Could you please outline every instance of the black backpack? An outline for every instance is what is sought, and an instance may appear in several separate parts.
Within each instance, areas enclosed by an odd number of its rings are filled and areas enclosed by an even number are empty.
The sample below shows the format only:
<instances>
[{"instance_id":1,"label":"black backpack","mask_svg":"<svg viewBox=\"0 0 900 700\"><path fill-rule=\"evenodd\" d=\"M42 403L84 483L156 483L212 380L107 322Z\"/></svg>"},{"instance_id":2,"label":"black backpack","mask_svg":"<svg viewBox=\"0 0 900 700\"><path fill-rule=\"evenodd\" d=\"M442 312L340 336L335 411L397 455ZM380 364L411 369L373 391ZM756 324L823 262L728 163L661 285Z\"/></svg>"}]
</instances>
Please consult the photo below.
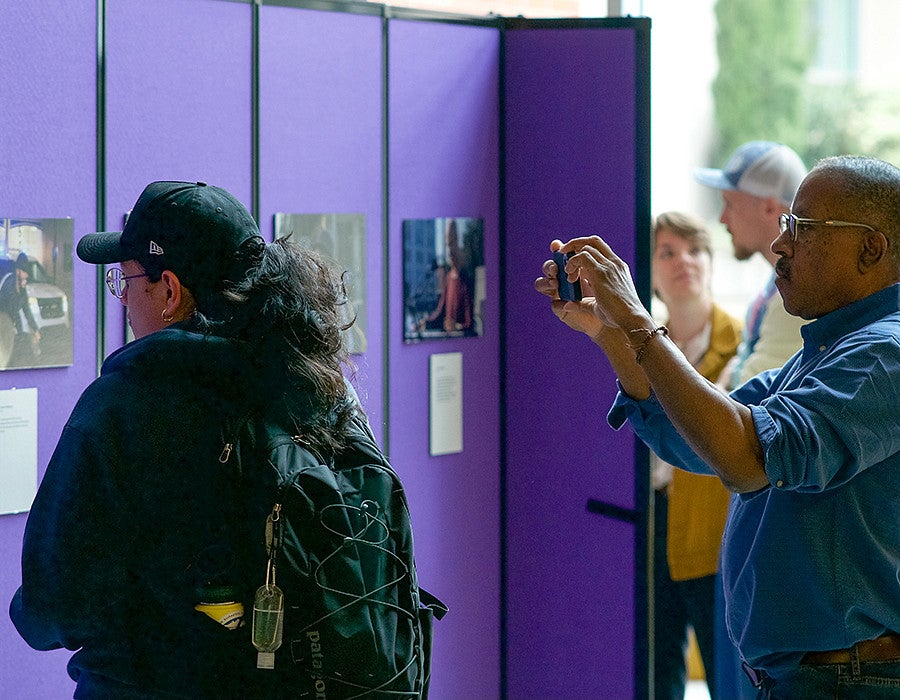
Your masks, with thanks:
<instances>
[{"instance_id":1,"label":"black backpack","mask_svg":"<svg viewBox=\"0 0 900 700\"><path fill-rule=\"evenodd\" d=\"M442 619L448 607L418 586L408 505L401 481L378 446L365 419L353 419L353 436L346 450L334 456L320 456L302 438L265 422L249 421L250 439L227 444L220 461L232 464L238 473L246 536L252 541L245 571L261 586L245 601L244 630L249 626L253 644L246 643L246 654L258 662L254 677L264 673L266 684L287 692L285 698L427 698L429 682L433 618ZM277 614L279 591L283 594L283 632Z\"/></svg>"}]
</instances>

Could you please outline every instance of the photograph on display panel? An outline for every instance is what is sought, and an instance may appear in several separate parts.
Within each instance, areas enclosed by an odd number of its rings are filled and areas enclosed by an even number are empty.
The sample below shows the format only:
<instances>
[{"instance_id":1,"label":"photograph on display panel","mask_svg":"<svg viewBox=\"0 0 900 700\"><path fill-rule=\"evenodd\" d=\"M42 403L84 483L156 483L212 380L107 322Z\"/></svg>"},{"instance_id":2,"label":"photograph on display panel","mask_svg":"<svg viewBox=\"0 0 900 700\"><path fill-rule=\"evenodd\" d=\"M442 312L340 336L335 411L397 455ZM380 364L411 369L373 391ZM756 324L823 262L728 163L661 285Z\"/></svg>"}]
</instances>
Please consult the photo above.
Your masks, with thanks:
<instances>
[{"instance_id":1,"label":"photograph on display panel","mask_svg":"<svg viewBox=\"0 0 900 700\"><path fill-rule=\"evenodd\" d=\"M71 302L73 287L73 263L72 259L74 224L71 218L1 218L0 223L0 370L68 366L73 364L73 331Z\"/></svg>"},{"instance_id":2,"label":"photograph on display panel","mask_svg":"<svg viewBox=\"0 0 900 700\"><path fill-rule=\"evenodd\" d=\"M366 231L364 214L298 214L276 213L274 217L275 238L290 236L291 240L323 255L336 263L345 271L343 279L349 302L346 308L347 322L354 321L345 332L348 350L352 354L364 353L367 347L366 294Z\"/></svg>"},{"instance_id":3,"label":"photograph on display panel","mask_svg":"<svg viewBox=\"0 0 900 700\"><path fill-rule=\"evenodd\" d=\"M484 230L483 218L445 217L432 219L411 219L403 221L403 282L404 304L404 342L463 337L475 337L483 335L483 309L485 297Z\"/></svg>"}]
</instances>

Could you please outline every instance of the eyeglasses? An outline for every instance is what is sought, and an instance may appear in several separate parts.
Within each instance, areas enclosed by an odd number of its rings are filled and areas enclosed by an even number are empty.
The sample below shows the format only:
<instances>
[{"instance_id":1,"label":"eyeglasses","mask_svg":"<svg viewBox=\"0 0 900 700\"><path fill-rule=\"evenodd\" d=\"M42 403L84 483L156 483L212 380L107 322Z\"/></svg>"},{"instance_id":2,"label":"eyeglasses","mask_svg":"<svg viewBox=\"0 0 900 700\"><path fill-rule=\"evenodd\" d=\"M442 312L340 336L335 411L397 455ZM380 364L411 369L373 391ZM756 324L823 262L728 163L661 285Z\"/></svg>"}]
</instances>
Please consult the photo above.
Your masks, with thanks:
<instances>
[{"instance_id":1,"label":"eyeglasses","mask_svg":"<svg viewBox=\"0 0 900 700\"><path fill-rule=\"evenodd\" d=\"M779 217L779 226L781 234L789 232L793 242L796 242L798 233L800 226L854 227L867 229L873 231L878 230L867 224L862 223L827 219L814 219L798 217L793 214L788 214L782 213Z\"/></svg>"},{"instance_id":2,"label":"eyeglasses","mask_svg":"<svg viewBox=\"0 0 900 700\"><path fill-rule=\"evenodd\" d=\"M119 268L111 268L107 271L106 278L106 284L111 294L118 299L122 299L128 288L128 280L136 278L145 277L149 276L149 273L145 273L128 276Z\"/></svg>"}]
</instances>

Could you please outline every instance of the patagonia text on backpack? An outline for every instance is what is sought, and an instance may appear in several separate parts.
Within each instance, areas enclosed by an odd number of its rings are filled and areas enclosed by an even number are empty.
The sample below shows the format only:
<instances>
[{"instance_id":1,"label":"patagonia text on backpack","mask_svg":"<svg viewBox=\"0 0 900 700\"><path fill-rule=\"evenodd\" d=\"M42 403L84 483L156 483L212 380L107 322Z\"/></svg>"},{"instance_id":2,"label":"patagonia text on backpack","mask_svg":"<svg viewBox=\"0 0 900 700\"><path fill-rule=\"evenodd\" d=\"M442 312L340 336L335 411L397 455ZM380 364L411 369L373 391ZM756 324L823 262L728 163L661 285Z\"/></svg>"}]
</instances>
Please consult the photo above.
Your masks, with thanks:
<instances>
[{"instance_id":1,"label":"patagonia text on backpack","mask_svg":"<svg viewBox=\"0 0 900 700\"><path fill-rule=\"evenodd\" d=\"M279 687L290 688L299 697L332 698L427 698L430 673L432 622L448 612L444 604L418 586L408 505L401 482L376 443L364 418L355 418L352 444L334 457L321 459L301 437L271 425L254 424L253 450L236 443L222 453L241 473L239 492L249 497L246 503L247 536L252 540L242 566L256 576L256 592L247 590L246 610L253 609L250 637L257 650L257 674L277 674ZM248 642L246 652L252 656L254 649Z\"/></svg>"}]
</instances>

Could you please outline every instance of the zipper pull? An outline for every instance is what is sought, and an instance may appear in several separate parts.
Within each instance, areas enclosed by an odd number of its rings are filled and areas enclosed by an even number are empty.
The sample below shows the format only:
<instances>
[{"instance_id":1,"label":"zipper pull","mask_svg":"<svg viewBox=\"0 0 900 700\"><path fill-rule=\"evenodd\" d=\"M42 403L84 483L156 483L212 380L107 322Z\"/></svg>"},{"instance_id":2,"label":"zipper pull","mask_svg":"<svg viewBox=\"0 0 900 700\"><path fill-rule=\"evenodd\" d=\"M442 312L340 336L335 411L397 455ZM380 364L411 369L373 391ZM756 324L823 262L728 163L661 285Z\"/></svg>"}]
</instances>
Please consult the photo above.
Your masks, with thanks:
<instances>
[{"instance_id":1,"label":"zipper pull","mask_svg":"<svg viewBox=\"0 0 900 700\"><path fill-rule=\"evenodd\" d=\"M227 463L230 457L233 447L233 443L226 443L221 454L220 453L219 462L222 463Z\"/></svg>"},{"instance_id":2,"label":"zipper pull","mask_svg":"<svg viewBox=\"0 0 900 700\"><path fill-rule=\"evenodd\" d=\"M278 547L280 546L280 531L276 532L280 518L281 503L276 503L266 520L265 531L265 544L268 557L272 560L276 557Z\"/></svg>"}]
</instances>

